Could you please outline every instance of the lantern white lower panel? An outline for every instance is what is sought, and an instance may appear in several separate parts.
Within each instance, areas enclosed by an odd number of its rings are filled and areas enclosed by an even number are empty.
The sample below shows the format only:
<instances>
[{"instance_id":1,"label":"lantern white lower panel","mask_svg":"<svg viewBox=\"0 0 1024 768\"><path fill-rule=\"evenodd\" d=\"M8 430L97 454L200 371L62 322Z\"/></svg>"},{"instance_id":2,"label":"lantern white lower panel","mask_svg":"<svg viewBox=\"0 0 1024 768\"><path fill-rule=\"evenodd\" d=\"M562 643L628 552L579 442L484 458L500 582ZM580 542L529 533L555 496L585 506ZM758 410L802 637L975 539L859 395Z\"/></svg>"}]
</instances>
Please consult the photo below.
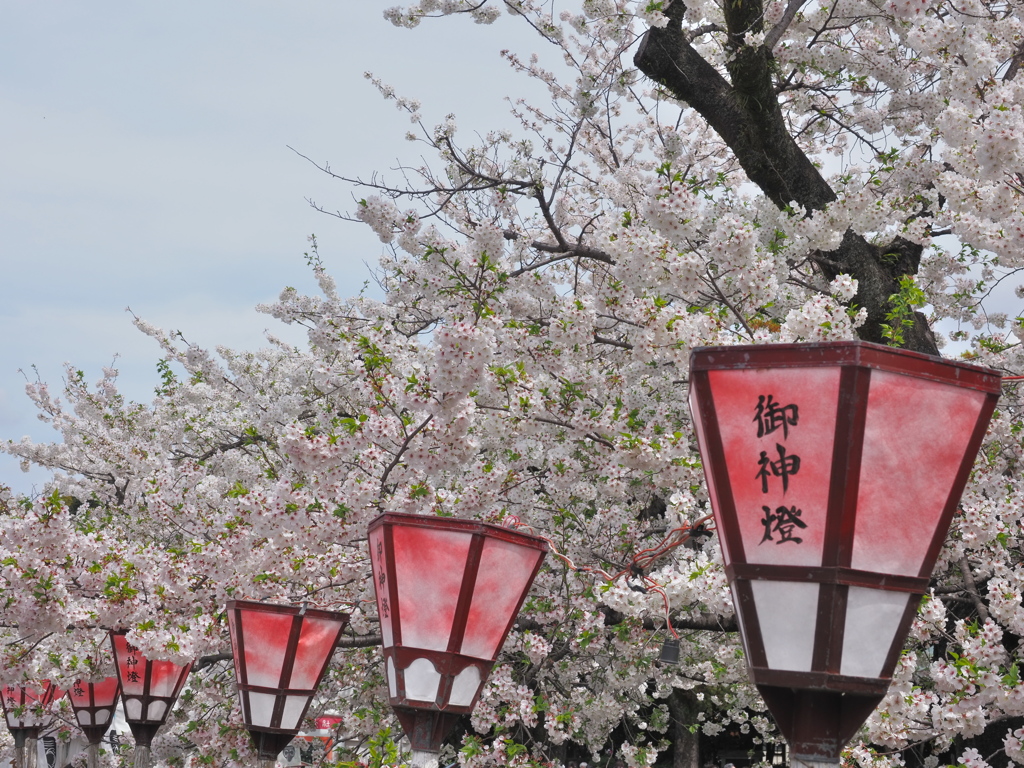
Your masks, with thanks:
<instances>
[{"instance_id":1,"label":"lantern white lower panel","mask_svg":"<svg viewBox=\"0 0 1024 768\"><path fill-rule=\"evenodd\" d=\"M850 587L847 602L841 669L841 674L862 677L881 677L883 666L910 597L908 593L856 587Z\"/></svg>"},{"instance_id":2,"label":"lantern white lower panel","mask_svg":"<svg viewBox=\"0 0 1024 768\"><path fill-rule=\"evenodd\" d=\"M815 583L780 581L752 580L751 585L768 665L772 669L799 671L811 671L818 606L819 585Z\"/></svg>"},{"instance_id":3,"label":"lantern white lower panel","mask_svg":"<svg viewBox=\"0 0 1024 768\"><path fill-rule=\"evenodd\" d=\"M404 671L405 692L407 699L432 702L436 700L438 690L441 677L432 663L427 658L419 658L412 662Z\"/></svg>"},{"instance_id":4,"label":"lantern white lower panel","mask_svg":"<svg viewBox=\"0 0 1024 768\"><path fill-rule=\"evenodd\" d=\"M396 675L393 660L390 656L387 660L387 675L389 691L389 695L392 697L398 697Z\"/></svg>"},{"instance_id":5,"label":"lantern white lower panel","mask_svg":"<svg viewBox=\"0 0 1024 768\"><path fill-rule=\"evenodd\" d=\"M110 710L104 709L100 710L97 710L95 714L95 724L102 725L108 722L110 715Z\"/></svg>"},{"instance_id":6,"label":"lantern white lower panel","mask_svg":"<svg viewBox=\"0 0 1024 768\"><path fill-rule=\"evenodd\" d=\"M80 725L90 726L93 725L91 715L88 711L79 711L77 714L77 720Z\"/></svg>"},{"instance_id":7,"label":"lantern white lower panel","mask_svg":"<svg viewBox=\"0 0 1024 768\"><path fill-rule=\"evenodd\" d=\"M478 667L468 666L454 678L449 703L456 706L469 706L476 694L482 681Z\"/></svg>"},{"instance_id":8,"label":"lantern white lower panel","mask_svg":"<svg viewBox=\"0 0 1024 768\"><path fill-rule=\"evenodd\" d=\"M261 727L270 727L276 698L274 694L249 692L248 694L250 710L250 718L252 726Z\"/></svg>"},{"instance_id":9,"label":"lantern white lower panel","mask_svg":"<svg viewBox=\"0 0 1024 768\"><path fill-rule=\"evenodd\" d=\"M136 699L127 699L124 704L126 718L129 720L143 720L142 709L142 704L140 700Z\"/></svg>"},{"instance_id":10,"label":"lantern white lower panel","mask_svg":"<svg viewBox=\"0 0 1024 768\"><path fill-rule=\"evenodd\" d=\"M283 710L280 727L286 729L298 730L303 713L311 697L309 696L297 696L293 695L287 697Z\"/></svg>"},{"instance_id":11,"label":"lantern white lower panel","mask_svg":"<svg viewBox=\"0 0 1024 768\"><path fill-rule=\"evenodd\" d=\"M167 709L166 703L157 701L158 702L151 702L148 707L148 720L161 720L166 717Z\"/></svg>"}]
</instances>

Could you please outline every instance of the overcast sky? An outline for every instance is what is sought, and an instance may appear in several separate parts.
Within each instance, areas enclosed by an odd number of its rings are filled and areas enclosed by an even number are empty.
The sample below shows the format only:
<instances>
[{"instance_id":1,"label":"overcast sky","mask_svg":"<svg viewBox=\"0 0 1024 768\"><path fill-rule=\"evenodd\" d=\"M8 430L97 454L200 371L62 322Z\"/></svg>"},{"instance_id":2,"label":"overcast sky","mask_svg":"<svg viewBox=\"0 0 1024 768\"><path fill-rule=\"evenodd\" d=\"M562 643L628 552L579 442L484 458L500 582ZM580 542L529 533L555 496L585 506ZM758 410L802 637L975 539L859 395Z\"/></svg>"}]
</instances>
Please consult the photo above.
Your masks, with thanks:
<instances>
[{"instance_id":1,"label":"overcast sky","mask_svg":"<svg viewBox=\"0 0 1024 768\"><path fill-rule=\"evenodd\" d=\"M510 126L504 97L531 94L530 84L510 74L498 53L504 47L528 53L534 41L511 17L485 28L461 18L441 20L412 31L393 27L380 16L384 4L346 0L143 3L6 0L0 12L0 438L50 439L51 429L38 421L24 391L25 375L38 375L59 390L66 361L95 381L116 356L124 393L147 402L157 381L158 346L133 328L126 307L150 322L205 346L260 347L265 328L282 335L285 327L254 311L255 304L273 300L285 285L315 291L302 256L310 233L317 234L322 257L344 293L357 293L381 249L370 229L332 219L310 209L306 197L332 208L351 209L352 189L330 180L287 148L292 147L346 175L361 176L417 159L420 147L403 140L410 123L362 77L368 69L406 95L422 99L428 125L455 111L461 132ZM12 458L0 455L0 481L26 493L43 481L43 473L22 474Z\"/></svg>"}]
</instances>

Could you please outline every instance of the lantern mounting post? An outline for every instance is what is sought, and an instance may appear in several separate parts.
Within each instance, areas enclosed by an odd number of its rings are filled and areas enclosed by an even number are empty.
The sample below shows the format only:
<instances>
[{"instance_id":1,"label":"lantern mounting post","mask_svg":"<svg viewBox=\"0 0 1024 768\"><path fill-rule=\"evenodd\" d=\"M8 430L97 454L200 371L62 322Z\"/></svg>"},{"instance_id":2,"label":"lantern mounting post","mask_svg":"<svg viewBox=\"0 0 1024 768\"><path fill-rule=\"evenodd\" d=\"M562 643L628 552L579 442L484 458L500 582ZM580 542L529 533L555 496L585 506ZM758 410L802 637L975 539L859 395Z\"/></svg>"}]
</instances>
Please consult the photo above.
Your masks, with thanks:
<instances>
[{"instance_id":1,"label":"lantern mounting post","mask_svg":"<svg viewBox=\"0 0 1024 768\"><path fill-rule=\"evenodd\" d=\"M749 672L790 747L792 760L816 768L837 763L841 751L884 696L979 449L1000 391L1000 375L994 370L860 341L696 348L690 358L690 405Z\"/></svg>"},{"instance_id":2,"label":"lantern mounting post","mask_svg":"<svg viewBox=\"0 0 1024 768\"><path fill-rule=\"evenodd\" d=\"M479 699L483 686L512 627L549 547L543 539L504 527L471 520L387 512L369 523L368 534L373 581L383 640L385 670L390 702L413 748L413 763L424 768L436 762L440 747L462 717L469 714Z\"/></svg>"}]
</instances>

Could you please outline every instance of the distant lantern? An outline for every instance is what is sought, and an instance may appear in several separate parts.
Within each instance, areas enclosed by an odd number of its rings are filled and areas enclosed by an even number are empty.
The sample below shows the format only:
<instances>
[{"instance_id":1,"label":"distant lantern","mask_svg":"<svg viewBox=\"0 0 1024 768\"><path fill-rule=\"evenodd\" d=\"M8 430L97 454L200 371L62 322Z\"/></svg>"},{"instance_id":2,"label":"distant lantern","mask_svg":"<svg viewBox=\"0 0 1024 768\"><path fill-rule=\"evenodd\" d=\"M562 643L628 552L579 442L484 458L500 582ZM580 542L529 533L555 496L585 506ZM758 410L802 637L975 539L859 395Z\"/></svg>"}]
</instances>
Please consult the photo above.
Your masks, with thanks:
<instances>
[{"instance_id":1,"label":"distant lantern","mask_svg":"<svg viewBox=\"0 0 1024 768\"><path fill-rule=\"evenodd\" d=\"M912 621L965 486L1000 391L1000 374L988 369L863 342L722 347L697 349L691 355L691 408L750 674L790 744L794 760L831 763L885 694Z\"/></svg>"},{"instance_id":2,"label":"distant lantern","mask_svg":"<svg viewBox=\"0 0 1024 768\"><path fill-rule=\"evenodd\" d=\"M369 524L369 545L384 649L385 667L390 701L416 753L437 753L459 716L471 712L538 571L548 547L544 539L499 526L455 518L386 513ZM414 762L424 763L431 758L414 754Z\"/></svg>"},{"instance_id":3,"label":"distant lantern","mask_svg":"<svg viewBox=\"0 0 1024 768\"><path fill-rule=\"evenodd\" d=\"M112 631L110 635L113 647L117 676L120 683L126 720L136 741L136 751L135 764L140 768L148 763L151 744L158 730L165 722L192 668L192 661L182 666L170 661L147 659L135 646L128 642L124 631Z\"/></svg>"},{"instance_id":4,"label":"distant lantern","mask_svg":"<svg viewBox=\"0 0 1024 768\"><path fill-rule=\"evenodd\" d=\"M42 729L49 725L52 718L49 712L50 705L63 695L63 691L47 679L38 685L8 685L2 689L2 707L7 725L15 742L16 752L15 768L33 768L36 762L35 743Z\"/></svg>"},{"instance_id":5,"label":"distant lantern","mask_svg":"<svg viewBox=\"0 0 1024 768\"><path fill-rule=\"evenodd\" d=\"M243 718L261 760L273 760L298 732L313 697L325 674L333 652L348 621L348 614L306 607L235 600L227 602L227 610L239 696Z\"/></svg>"},{"instance_id":6,"label":"distant lantern","mask_svg":"<svg viewBox=\"0 0 1024 768\"><path fill-rule=\"evenodd\" d=\"M98 762L98 746L113 721L120 693L120 684L117 676L111 676L97 682L85 682L77 679L67 693L78 725L84 733L88 742L88 768L95 768Z\"/></svg>"}]
</instances>

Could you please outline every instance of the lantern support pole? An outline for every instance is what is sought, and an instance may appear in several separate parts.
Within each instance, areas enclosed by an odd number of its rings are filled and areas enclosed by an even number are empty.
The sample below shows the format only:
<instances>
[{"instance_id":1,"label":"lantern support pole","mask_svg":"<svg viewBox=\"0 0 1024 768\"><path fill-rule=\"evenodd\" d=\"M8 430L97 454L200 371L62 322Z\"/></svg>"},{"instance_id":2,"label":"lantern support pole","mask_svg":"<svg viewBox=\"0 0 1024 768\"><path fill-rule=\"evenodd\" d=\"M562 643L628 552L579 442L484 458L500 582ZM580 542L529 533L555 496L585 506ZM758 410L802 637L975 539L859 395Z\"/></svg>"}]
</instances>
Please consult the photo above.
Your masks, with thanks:
<instances>
[{"instance_id":1,"label":"lantern support pole","mask_svg":"<svg viewBox=\"0 0 1024 768\"><path fill-rule=\"evenodd\" d=\"M438 768L439 762L439 753L427 750L413 749L411 754L410 765L416 768Z\"/></svg>"},{"instance_id":2,"label":"lantern support pole","mask_svg":"<svg viewBox=\"0 0 1024 768\"><path fill-rule=\"evenodd\" d=\"M99 743L89 743L86 750L87 768L98 768L99 764Z\"/></svg>"},{"instance_id":3,"label":"lantern support pole","mask_svg":"<svg viewBox=\"0 0 1024 768\"><path fill-rule=\"evenodd\" d=\"M30 735L25 744L25 751L23 764L24 768L36 768L38 764L38 739L35 735Z\"/></svg>"},{"instance_id":4,"label":"lantern support pole","mask_svg":"<svg viewBox=\"0 0 1024 768\"><path fill-rule=\"evenodd\" d=\"M144 746L136 744L134 755L134 760L133 764L134 768L150 768L151 760L151 750L149 746Z\"/></svg>"},{"instance_id":5,"label":"lantern support pole","mask_svg":"<svg viewBox=\"0 0 1024 768\"><path fill-rule=\"evenodd\" d=\"M259 768L275 768L276 764L276 758L260 758L258 761Z\"/></svg>"},{"instance_id":6,"label":"lantern support pole","mask_svg":"<svg viewBox=\"0 0 1024 768\"><path fill-rule=\"evenodd\" d=\"M26 768L26 741L29 734L28 729L24 728L9 728L15 743L15 757L14 764L15 768Z\"/></svg>"}]
</instances>

